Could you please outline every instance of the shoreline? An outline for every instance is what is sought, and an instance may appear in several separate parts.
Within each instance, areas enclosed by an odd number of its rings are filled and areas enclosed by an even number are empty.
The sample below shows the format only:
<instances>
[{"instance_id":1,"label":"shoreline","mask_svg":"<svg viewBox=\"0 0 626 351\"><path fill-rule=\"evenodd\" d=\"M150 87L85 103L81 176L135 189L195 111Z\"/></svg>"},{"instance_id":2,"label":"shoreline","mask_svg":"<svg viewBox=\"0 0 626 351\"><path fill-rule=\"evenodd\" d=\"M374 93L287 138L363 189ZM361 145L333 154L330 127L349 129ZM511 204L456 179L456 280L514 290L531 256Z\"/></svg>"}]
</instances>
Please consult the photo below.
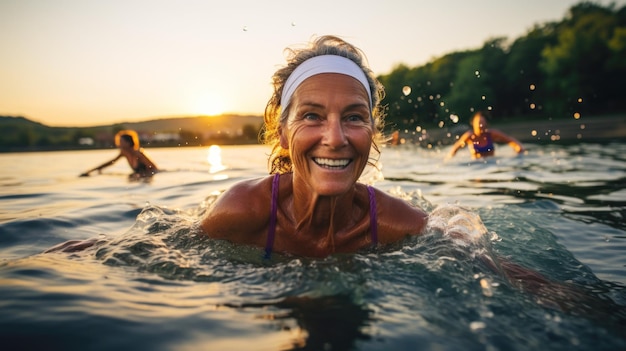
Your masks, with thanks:
<instances>
[{"instance_id":1,"label":"shoreline","mask_svg":"<svg viewBox=\"0 0 626 351\"><path fill-rule=\"evenodd\" d=\"M592 141L626 140L626 115L613 115L582 117L578 119L541 120L517 121L506 121L496 124L490 124L491 128L500 130L522 142L542 143L547 142L569 142ZM401 133L401 138L405 139L405 143L414 143L428 146L452 144L460 135L471 127L467 125L459 124L449 128L432 128L428 129L420 135L416 134Z\"/></svg>"},{"instance_id":2,"label":"shoreline","mask_svg":"<svg viewBox=\"0 0 626 351\"><path fill-rule=\"evenodd\" d=\"M626 115L621 114L607 115L583 117L579 119L536 120L518 121L503 121L497 124L489 125L494 129L498 129L522 142L531 143L566 142L597 141L626 141ZM456 124L451 127L437 128L438 127L426 128L420 133L401 132L400 137L405 144L416 144L428 147L450 145L464 132L471 127L465 124ZM0 153L67 151L116 149L113 145L106 147L70 146L48 147L23 147L0 148ZM209 145L177 143L149 143L144 146L148 148L179 147L200 147ZM260 144L260 142L231 140L227 141L223 140L215 145L243 145Z\"/></svg>"}]
</instances>

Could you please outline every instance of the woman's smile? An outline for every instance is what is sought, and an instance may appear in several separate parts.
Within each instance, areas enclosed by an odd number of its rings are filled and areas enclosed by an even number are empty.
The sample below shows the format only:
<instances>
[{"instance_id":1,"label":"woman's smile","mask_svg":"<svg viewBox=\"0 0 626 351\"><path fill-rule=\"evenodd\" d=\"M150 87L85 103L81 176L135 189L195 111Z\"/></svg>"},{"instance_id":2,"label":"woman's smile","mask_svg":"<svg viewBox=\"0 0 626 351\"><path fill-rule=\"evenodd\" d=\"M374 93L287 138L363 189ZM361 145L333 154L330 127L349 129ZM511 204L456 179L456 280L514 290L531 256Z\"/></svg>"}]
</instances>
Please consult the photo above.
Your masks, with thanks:
<instances>
[{"instance_id":1,"label":"woman's smile","mask_svg":"<svg viewBox=\"0 0 626 351\"><path fill-rule=\"evenodd\" d=\"M348 158L338 159L324 158L318 157L314 157L313 160L314 163L323 168L334 170L342 170L346 168L353 160Z\"/></svg>"}]
</instances>

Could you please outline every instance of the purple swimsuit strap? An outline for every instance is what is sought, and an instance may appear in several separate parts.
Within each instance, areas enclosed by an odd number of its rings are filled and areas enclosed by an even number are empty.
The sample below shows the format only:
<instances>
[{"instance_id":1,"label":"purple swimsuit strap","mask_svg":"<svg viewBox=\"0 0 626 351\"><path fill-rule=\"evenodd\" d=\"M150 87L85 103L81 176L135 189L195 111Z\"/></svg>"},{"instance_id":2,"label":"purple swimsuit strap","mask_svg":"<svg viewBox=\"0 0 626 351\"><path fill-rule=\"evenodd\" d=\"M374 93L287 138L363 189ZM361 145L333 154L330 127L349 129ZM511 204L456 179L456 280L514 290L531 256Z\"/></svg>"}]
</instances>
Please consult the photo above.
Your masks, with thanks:
<instances>
[{"instance_id":1,"label":"purple swimsuit strap","mask_svg":"<svg viewBox=\"0 0 626 351\"><path fill-rule=\"evenodd\" d=\"M268 233L265 250L265 258L269 259L270 257L273 246L275 235L277 218L278 194L280 174L276 173L274 176L272 183L271 209L270 219Z\"/></svg>"},{"instance_id":2,"label":"purple swimsuit strap","mask_svg":"<svg viewBox=\"0 0 626 351\"><path fill-rule=\"evenodd\" d=\"M370 186L367 186L369 196L370 210L370 227L372 243L375 246L378 242L377 219L377 214L376 209L377 211L376 198L374 188Z\"/></svg>"}]
</instances>

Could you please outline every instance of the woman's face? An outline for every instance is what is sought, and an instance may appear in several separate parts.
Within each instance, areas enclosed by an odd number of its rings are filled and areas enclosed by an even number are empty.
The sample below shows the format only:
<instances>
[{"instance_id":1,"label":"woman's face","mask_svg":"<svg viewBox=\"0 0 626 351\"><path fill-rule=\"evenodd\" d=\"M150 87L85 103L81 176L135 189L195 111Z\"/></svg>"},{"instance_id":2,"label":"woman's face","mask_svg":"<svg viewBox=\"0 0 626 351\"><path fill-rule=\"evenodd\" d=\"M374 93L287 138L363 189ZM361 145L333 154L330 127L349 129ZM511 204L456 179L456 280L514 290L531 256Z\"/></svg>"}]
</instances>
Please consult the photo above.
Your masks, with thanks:
<instances>
[{"instance_id":1,"label":"woman's face","mask_svg":"<svg viewBox=\"0 0 626 351\"><path fill-rule=\"evenodd\" d=\"M121 137L119 141L119 148L122 149L132 149L133 147L129 141L126 138L122 137Z\"/></svg>"},{"instance_id":2,"label":"woman's face","mask_svg":"<svg viewBox=\"0 0 626 351\"><path fill-rule=\"evenodd\" d=\"M485 131L487 127L487 123L485 118L481 115L473 118L472 124L474 133L478 135L480 135Z\"/></svg>"},{"instance_id":3,"label":"woman's face","mask_svg":"<svg viewBox=\"0 0 626 351\"><path fill-rule=\"evenodd\" d=\"M294 180L305 182L316 194L330 196L343 194L353 187L367 164L373 136L373 127L370 113L369 98L365 89L357 80L347 75L332 73L324 73L307 78L294 92L288 118L281 131L281 147L289 149L294 173Z\"/></svg>"}]
</instances>

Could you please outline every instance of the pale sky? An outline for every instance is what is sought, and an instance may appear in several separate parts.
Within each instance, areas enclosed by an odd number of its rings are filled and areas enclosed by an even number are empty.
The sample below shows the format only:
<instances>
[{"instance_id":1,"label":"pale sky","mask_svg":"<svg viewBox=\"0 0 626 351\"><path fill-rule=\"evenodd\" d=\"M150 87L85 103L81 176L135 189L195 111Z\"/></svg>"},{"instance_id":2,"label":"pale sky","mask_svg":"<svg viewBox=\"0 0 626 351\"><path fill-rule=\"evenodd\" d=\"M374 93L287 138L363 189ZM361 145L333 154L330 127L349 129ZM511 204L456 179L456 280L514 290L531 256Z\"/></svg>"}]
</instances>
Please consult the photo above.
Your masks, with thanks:
<instances>
[{"instance_id":1,"label":"pale sky","mask_svg":"<svg viewBox=\"0 0 626 351\"><path fill-rule=\"evenodd\" d=\"M52 126L91 126L156 118L231 113L261 115L271 93L270 78L274 71L284 64L284 47L305 44L312 36L330 34L340 36L363 50L375 74L388 74L399 63L414 67L453 51L479 48L490 38L505 36L512 40L525 34L534 25L562 19L571 6L580 2L572 0L430 0L381 0L377 1L329 0L54 0L0 0L0 115L22 116ZM612 1L595 1L606 6ZM626 0L614 2L621 7Z\"/></svg>"}]
</instances>

